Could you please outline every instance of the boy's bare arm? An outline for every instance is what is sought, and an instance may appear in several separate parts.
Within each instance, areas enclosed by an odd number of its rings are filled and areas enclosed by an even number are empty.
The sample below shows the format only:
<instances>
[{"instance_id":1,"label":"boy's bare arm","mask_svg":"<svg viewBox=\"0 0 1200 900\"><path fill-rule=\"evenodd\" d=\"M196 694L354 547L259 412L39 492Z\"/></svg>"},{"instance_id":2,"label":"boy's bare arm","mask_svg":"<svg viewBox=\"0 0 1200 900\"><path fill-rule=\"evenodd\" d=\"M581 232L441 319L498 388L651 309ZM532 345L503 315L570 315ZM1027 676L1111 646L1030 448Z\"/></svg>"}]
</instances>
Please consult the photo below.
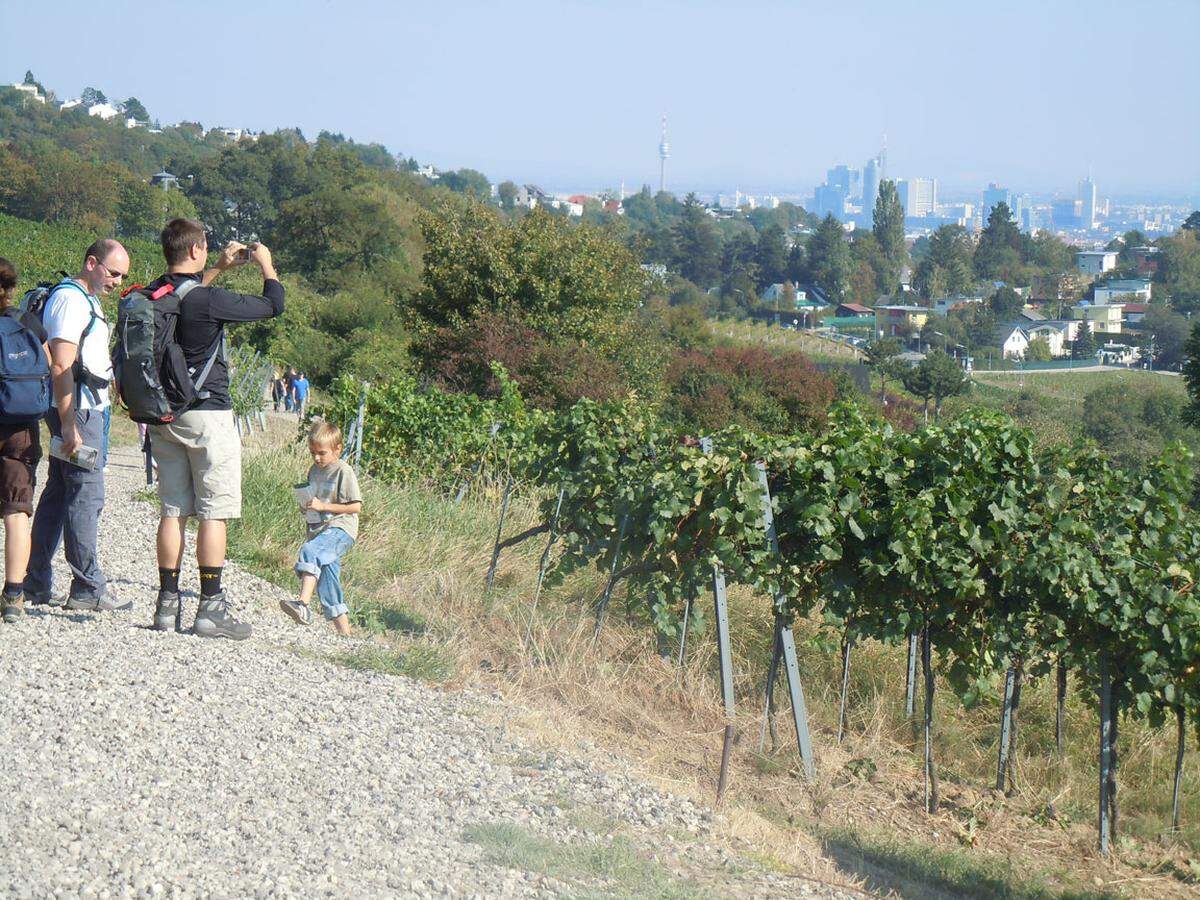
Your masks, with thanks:
<instances>
[{"instance_id":1,"label":"boy's bare arm","mask_svg":"<svg viewBox=\"0 0 1200 900\"><path fill-rule=\"evenodd\" d=\"M348 503L338 503L322 501L314 498L310 503L308 508L314 511L342 515L356 514L360 513L362 505L362 501L356 501Z\"/></svg>"}]
</instances>

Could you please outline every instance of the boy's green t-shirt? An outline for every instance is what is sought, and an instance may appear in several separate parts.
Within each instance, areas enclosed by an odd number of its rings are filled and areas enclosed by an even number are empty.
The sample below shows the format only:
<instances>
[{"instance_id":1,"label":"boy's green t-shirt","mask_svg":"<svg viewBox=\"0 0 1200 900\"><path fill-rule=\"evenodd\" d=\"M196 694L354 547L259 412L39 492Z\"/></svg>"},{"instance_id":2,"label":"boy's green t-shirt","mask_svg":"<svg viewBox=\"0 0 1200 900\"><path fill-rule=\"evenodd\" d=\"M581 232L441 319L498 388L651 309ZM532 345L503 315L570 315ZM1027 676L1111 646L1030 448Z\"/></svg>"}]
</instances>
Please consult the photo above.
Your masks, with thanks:
<instances>
[{"instance_id":1,"label":"boy's green t-shirt","mask_svg":"<svg viewBox=\"0 0 1200 900\"><path fill-rule=\"evenodd\" d=\"M342 504L363 501L356 473L344 460L338 460L323 468L313 464L308 471L307 480L314 498L326 502ZM308 537L312 537L331 527L341 528L353 539L357 539L359 514L344 514L322 513L320 522L308 522Z\"/></svg>"}]
</instances>

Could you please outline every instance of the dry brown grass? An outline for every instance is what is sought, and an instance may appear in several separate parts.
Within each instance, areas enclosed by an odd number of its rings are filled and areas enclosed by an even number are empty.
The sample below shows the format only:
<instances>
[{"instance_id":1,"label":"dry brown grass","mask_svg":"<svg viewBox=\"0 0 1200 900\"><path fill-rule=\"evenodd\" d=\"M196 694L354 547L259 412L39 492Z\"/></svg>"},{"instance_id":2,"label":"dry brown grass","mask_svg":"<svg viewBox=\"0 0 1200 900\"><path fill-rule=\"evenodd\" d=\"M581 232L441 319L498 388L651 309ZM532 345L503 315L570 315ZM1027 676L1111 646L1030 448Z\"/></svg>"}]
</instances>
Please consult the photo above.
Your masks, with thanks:
<instances>
[{"instance_id":1,"label":"dry brown grass","mask_svg":"<svg viewBox=\"0 0 1200 900\"><path fill-rule=\"evenodd\" d=\"M1060 889L1108 890L1164 897L1196 896L1195 825L1179 841L1161 838L1173 756L1173 736L1136 726L1122 727L1123 828L1126 835L1112 861L1099 859L1095 849L1092 747L1096 716L1078 697L1071 698L1068 756L1059 761L1053 753L1053 690L1046 682L1029 686L1023 702L1019 792L1007 798L993 791L997 724L994 705L966 712L944 691L937 702L937 752L941 768L942 810L931 816L921 811L920 771L911 729L903 714L903 649L867 644L854 650L848 737L841 747L835 742L840 660L816 644L817 622L799 623L797 637L818 767L814 783L803 780L783 691L777 715L778 745L759 752L762 694L770 640L769 603L737 589L731 595L738 715L730 784L718 817L717 836L765 861L836 884L886 886L868 861L849 859L830 835L842 829L979 860L1012 860L1017 874ZM623 590L619 588L599 643L592 647L592 604L603 583L597 572L580 573L544 595L536 612L529 604L543 539L537 537L503 555L492 595L484 597L483 584L498 505L493 491L482 491L456 507L433 492L368 484L362 539L345 567L352 598L368 598L421 627L395 629L378 638L401 649L414 641L435 644L452 657L451 686L482 686L500 692L518 712L504 722L531 741L576 753L615 754L662 788L709 804L714 800L723 724L712 638L691 639L685 666L674 665L675 646L663 657L649 629L629 620ZM259 554L288 556L295 548L262 524L252 526ZM530 499L516 498L504 533L511 535L537 522ZM1197 753L1188 754L1189 822L1197 819ZM248 474L248 496L255 478L288 469L273 458Z\"/></svg>"}]
</instances>

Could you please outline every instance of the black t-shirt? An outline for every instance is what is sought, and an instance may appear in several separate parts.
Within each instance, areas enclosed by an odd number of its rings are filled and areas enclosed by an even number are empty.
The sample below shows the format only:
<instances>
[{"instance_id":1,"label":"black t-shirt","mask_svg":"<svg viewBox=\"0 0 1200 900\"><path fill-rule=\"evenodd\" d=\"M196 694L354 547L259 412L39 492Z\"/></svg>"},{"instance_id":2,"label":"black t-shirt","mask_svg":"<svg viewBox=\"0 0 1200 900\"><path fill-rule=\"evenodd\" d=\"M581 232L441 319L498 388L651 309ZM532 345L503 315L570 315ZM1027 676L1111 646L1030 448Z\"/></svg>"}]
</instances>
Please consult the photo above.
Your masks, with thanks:
<instances>
[{"instance_id":1,"label":"black t-shirt","mask_svg":"<svg viewBox=\"0 0 1200 900\"><path fill-rule=\"evenodd\" d=\"M198 369L204 366L221 338L225 324L257 321L278 316L284 311L284 287L276 279L266 279L262 297L234 293L220 288L200 286L192 289L181 302L178 338L189 368ZM233 408L229 393L229 376L225 360L219 354L202 388L211 395L192 408L200 410L224 410ZM151 291L169 282L176 288L186 281L199 279L199 274L169 274L161 277L146 288Z\"/></svg>"},{"instance_id":2,"label":"black t-shirt","mask_svg":"<svg viewBox=\"0 0 1200 900\"><path fill-rule=\"evenodd\" d=\"M22 312L16 305L4 308L2 314L18 319L22 326L35 335L40 343L46 344L48 339L47 333L39 316L30 312Z\"/></svg>"}]
</instances>

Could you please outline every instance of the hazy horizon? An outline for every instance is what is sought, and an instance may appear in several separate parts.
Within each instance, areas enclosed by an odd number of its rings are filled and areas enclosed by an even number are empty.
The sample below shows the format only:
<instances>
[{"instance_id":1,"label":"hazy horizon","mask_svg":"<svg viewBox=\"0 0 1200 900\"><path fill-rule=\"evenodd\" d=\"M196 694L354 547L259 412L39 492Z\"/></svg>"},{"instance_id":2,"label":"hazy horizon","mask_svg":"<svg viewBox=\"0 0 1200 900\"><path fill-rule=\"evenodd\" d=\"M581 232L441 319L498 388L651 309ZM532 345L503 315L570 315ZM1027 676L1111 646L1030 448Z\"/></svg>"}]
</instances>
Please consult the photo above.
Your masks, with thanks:
<instances>
[{"instance_id":1,"label":"hazy horizon","mask_svg":"<svg viewBox=\"0 0 1200 900\"><path fill-rule=\"evenodd\" d=\"M68 0L51 8L0 0L0 44L4 81L19 81L27 68L65 99L93 85L115 101L135 96L164 124L184 120L264 131L297 126L310 138L325 129L448 169L470 166L492 179L542 183L553 189L658 186L659 117L669 116L668 188L806 194L837 163L861 166L887 138L889 177L936 177L944 193L975 192L993 180L1021 192L1069 194L1090 170L1103 196L1197 197L1200 193L1200 73L1192 49L1200 30L1200 3L1012 3L985 11L936 0L919 9L872 3L830 9L783 3L650 5L526 2L504 8L476 3L411 8L368 0L349 11L319 0L246 6L218 0L203 6L116 1L100 6ZM172 59L166 35L195 34L172 66L147 61ZM49 36L64 22L76 38L57 53Z\"/></svg>"}]
</instances>

